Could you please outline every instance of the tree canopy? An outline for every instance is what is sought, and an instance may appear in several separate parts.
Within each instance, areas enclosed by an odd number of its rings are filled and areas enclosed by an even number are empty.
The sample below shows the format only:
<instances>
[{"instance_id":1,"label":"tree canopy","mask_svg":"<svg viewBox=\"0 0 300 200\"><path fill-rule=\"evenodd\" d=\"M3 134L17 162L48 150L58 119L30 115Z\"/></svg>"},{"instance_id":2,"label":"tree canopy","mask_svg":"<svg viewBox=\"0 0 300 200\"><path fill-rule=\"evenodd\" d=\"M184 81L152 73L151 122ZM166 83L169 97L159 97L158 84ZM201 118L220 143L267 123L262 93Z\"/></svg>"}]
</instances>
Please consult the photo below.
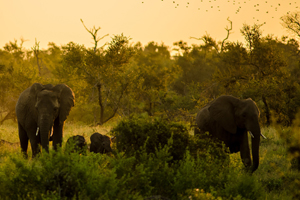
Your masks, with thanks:
<instances>
[{"instance_id":1,"label":"tree canopy","mask_svg":"<svg viewBox=\"0 0 300 200\"><path fill-rule=\"evenodd\" d=\"M262 37L262 24L248 25L244 24L240 31L246 42L230 42L230 28L226 28L227 34L223 41L215 41L207 34L198 39L202 44L188 44L183 41L174 42L175 49L171 49L162 43L149 42L145 47L140 43L133 44L128 37L122 34L112 36L110 42L99 47L101 40L104 36L99 38L97 34L100 28L88 29L84 27L92 36L95 44L93 48L88 48L74 42L59 46L54 43L49 43L47 50L40 50L38 40L31 49L24 49L22 46L25 40L9 42L0 50L0 86L2 93L0 100L0 122L9 119L15 119L14 108L19 95L25 89L35 82L48 83L65 83L72 88L76 96L76 105L70 116L71 119L88 123L103 124L113 118L138 114L163 117L169 120L190 120L201 106L205 105L209 101L223 94L232 95L241 98L251 98L256 101L261 111L261 122L268 125L273 122L290 125L294 119L300 105L300 81L299 32L299 13L289 13L281 18L283 26L294 33L293 37L287 37L277 38L271 35Z\"/></svg>"}]
</instances>

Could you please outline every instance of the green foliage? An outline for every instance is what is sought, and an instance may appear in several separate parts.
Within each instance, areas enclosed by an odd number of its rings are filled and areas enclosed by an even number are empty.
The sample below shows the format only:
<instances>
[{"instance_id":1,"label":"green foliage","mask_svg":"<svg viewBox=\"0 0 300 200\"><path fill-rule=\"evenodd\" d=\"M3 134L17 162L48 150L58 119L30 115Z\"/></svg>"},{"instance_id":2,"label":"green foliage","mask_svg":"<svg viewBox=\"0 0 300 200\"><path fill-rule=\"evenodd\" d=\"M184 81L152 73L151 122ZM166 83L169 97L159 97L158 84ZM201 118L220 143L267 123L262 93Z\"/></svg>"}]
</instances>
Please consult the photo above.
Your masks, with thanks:
<instances>
[{"instance_id":1,"label":"green foliage","mask_svg":"<svg viewBox=\"0 0 300 200\"><path fill-rule=\"evenodd\" d=\"M79 96L80 100L80 104L86 104L87 102L93 106L97 103L100 108L98 113L94 114L94 118L101 124L106 122L115 116L119 108L124 104L123 100L127 93L129 87L133 82L135 74L134 74L132 69L128 68L128 63L135 52L129 43L130 38L127 37L122 34L113 37L111 42L110 42L105 50L103 48L95 49L88 49L81 45L76 44L72 42L63 47L62 67L56 68L56 73L62 82L70 83L70 87L74 89L76 97Z\"/></svg>"},{"instance_id":2,"label":"green foliage","mask_svg":"<svg viewBox=\"0 0 300 200\"><path fill-rule=\"evenodd\" d=\"M172 154L175 138L168 139L166 145L160 145L148 154L147 142L131 155L121 151L112 156L90 153L83 155L68 152L64 149L54 152L51 148L49 154L44 152L34 159L26 160L19 154L8 152L0 155L0 193L1 199L148 199L154 198L183 199L259 199L290 199L299 197L299 174L297 170L291 169L290 159L287 153L287 142L281 138L275 128L262 128L263 134L267 136L268 140L262 140L260 151L260 166L252 175L246 172L238 154L225 154L221 144L210 141L206 139L190 136L187 147L182 158L174 163ZM165 127L171 124L176 124L174 130L182 133L180 127L186 127L182 124L147 119L131 119L132 122L141 123L146 126L148 121L148 130L155 130L159 133L166 131ZM79 133L78 128L83 133L91 132L91 127L73 124L67 124L65 132L68 138ZM292 129L287 130L282 128L282 134L291 134ZM132 130L140 130L138 125L131 125ZM120 122L124 129L126 123Z\"/></svg>"},{"instance_id":3,"label":"green foliage","mask_svg":"<svg viewBox=\"0 0 300 200\"><path fill-rule=\"evenodd\" d=\"M163 44L159 45L153 42L149 42L144 48L140 46L140 42L134 46L136 53L131 62L131 70L133 70L136 75L133 80L134 84L131 85L130 90L134 105L131 105L135 111L134 113L142 113L146 112L149 116L153 116L161 114L163 105L161 97L169 93L171 85L178 77L181 72L178 67L171 58L170 53L168 50L168 47Z\"/></svg>"},{"instance_id":4,"label":"green foliage","mask_svg":"<svg viewBox=\"0 0 300 200\"><path fill-rule=\"evenodd\" d=\"M225 147L224 143L218 140L206 136L197 135L196 136L190 137L189 144L189 149L191 154L194 158L198 157L202 158L206 158L210 159L215 160L214 162L223 167L227 167L229 164L229 156L228 158L229 149Z\"/></svg>"},{"instance_id":5,"label":"green foliage","mask_svg":"<svg viewBox=\"0 0 300 200\"><path fill-rule=\"evenodd\" d=\"M28 51L22 47L24 40L7 43L0 52L0 87L3 94L0 98L0 123L6 120L15 118L14 107L20 93L34 82L40 82L44 84L65 83L73 89L76 97L76 104L79 108L70 114L70 119L87 123L102 124L118 116L127 117L133 114L146 114L150 116L159 116L172 121L193 121L193 116L197 110L211 100L223 94L230 94L244 99L249 97L256 101L261 111L261 120L263 124L279 123L285 125L291 125L300 104L299 44L296 39L285 37L279 39L272 36L262 37L261 25L254 24L253 26L245 25L241 28L241 33L245 38L245 42L230 42L228 37L221 42L217 42L207 34L198 39L203 44L195 45L189 45L182 41L174 43L177 54L171 57L171 49L163 44L151 42L144 46L140 43L130 44L130 38L122 34L113 36L110 41L100 48L96 45L102 38L96 37L100 28L89 30L85 27L94 38L95 47L88 48L74 42L59 46L49 42L48 49L44 50L39 49L39 41ZM288 23L287 19L295 19L298 15L290 15L282 18L284 23ZM294 31L296 24L292 23Z\"/></svg>"},{"instance_id":6,"label":"green foliage","mask_svg":"<svg viewBox=\"0 0 300 200\"><path fill-rule=\"evenodd\" d=\"M183 124L174 122L168 123L167 121L149 118L135 117L130 118L122 120L116 127L111 130L112 134L117 137L117 147L119 151L124 151L127 156L131 156L138 152L145 144L146 154L154 153L157 149L162 148L170 142L172 143L170 150L173 160L179 160L183 158L185 151L188 146L189 140L189 134L187 128ZM168 140L172 137L172 141Z\"/></svg>"},{"instance_id":7,"label":"green foliage","mask_svg":"<svg viewBox=\"0 0 300 200\"><path fill-rule=\"evenodd\" d=\"M0 124L7 120L15 125L15 105L20 93L35 82L45 84L67 83L73 90L76 97L76 103L67 120L80 123L80 126L66 128L67 135L72 136L75 132L87 138L100 127L82 129L82 124L102 124L111 119L122 120L112 130L112 134L117 135L118 153L112 157L87 153L86 156L60 151L42 155L32 160L25 160L18 154L17 131L2 125L0 129L0 138L12 143L0 147L0 199L143 199L147 198L196 199L299 199L300 178L299 173L300 159L299 118L297 114L300 103L300 67L298 34L299 24L295 23L299 17L295 12L281 18L285 26L296 34L296 38L283 37L279 39L272 36L262 37L261 25L244 25L241 29L241 33L245 38L245 42L230 42L228 37L222 42L215 41L207 34L198 40L204 44L190 45L182 41L173 44L177 50L176 56L171 56L171 49L163 44L151 42L144 46L139 43L131 45L130 38L122 34L113 36L105 46L98 48L97 32L101 28L89 30L85 27L94 38L95 46L90 49L74 42L59 46L49 42L48 49L41 50L37 41L31 49L27 50L22 47L24 40L8 42L0 51ZM253 98L260 109L262 125L275 125L277 129L266 128L262 130L268 139L260 142L260 165L257 171L251 175L247 174L238 154L227 154L223 144L208 138L189 136L189 130L182 120L194 125L194 115L201 106L223 94L228 94L243 98ZM138 114L145 117L122 118Z\"/></svg>"},{"instance_id":8,"label":"green foliage","mask_svg":"<svg viewBox=\"0 0 300 200\"><path fill-rule=\"evenodd\" d=\"M196 95L192 89L191 91L191 86L195 84L203 84L208 81L211 77L215 69L218 59L217 55L212 46L200 45L194 45L189 48L185 46L187 44L182 41L177 42L173 44L179 47L178 52L180 53L175 57L176 64L181 68L181 72L173 85L175 91L182 95ZM182 52L182 55L179 54ZM199 87L198 90L199 93Z\"/></svg>"},{"instance_id":9,"label":"green foliage","mask_svg":"<svg viewBox=\"0 0 300 200\"><path fill-rule=\"evenodd\" d=\"M88 156L81 156L75 153L71 154L64 154L61 152L56 152L50 151L50 154L44 154L35 159L30 162L17 157L12 157L9 163L1 168L1 187L0 192L1 196L10 199L63 199L67 198L92 199L138 199L139 195L133 191L129 194L127 190L123 190L123 184L126 185L127 180L120 180L116 179L116 175L114 170L110 170L107 166L110 158L104 156L92 154Z\"/></svg>"}]
</instances>

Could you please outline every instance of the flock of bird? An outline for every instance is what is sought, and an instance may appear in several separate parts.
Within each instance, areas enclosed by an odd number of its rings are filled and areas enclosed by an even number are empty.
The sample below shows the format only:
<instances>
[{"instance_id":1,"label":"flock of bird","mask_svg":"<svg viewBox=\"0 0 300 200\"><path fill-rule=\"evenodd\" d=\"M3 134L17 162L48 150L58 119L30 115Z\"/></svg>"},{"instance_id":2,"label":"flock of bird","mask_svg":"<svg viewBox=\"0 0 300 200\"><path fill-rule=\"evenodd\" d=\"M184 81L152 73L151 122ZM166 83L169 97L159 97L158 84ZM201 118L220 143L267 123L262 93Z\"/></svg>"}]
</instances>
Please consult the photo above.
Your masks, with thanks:
<instances>
[{"instance_id":1,"label":"flock of bird","mask_svg":"<svg viewBox=\"0 0 300 200\"><path fill-rule=\"evenodd\" d=\"M274 4L274 1L270 0L272 1L263 1L265 2L259 1L262 4L269 4L270 10L273 9L274 9L276 12L278 8L284 4L287 5L291 6L292 9L298 9L297 1L291 2L278 3ZM227 0L227 3L234 5L250 4L251 0L245 1L247 0L242 1L232 0ZM221 11L220 6L215 6L211 4L214 2L218 1L216 0L208 0L210 1L205 0L201 0L201 2L208 2L212 5L209 6L210 8L210 9L217 8L218 11ZM258 3L252 4L253 7L256 7L256 11L260 11L259 6L261 5ZM173 4L175 4L175 8L179 7L181 5L178 3L175 2L177 1L173 1ZM237 10L236 9L236 14L239 12L242 7L243 6L239 6ZM188 8L190 4L190 2L186 2L185 4L186 8ZM205 11L208 12L209 10L209 8L206 8ZM198 10L201 10L201 8L198 8ZM269 11L266 11L266 13L269 13ZM163 1L165 1L164 0L160 0ZM141 2L144 3L144 2L145 1ZM166 1L168 0L165 0Z\"/></svg>"},{"instance_id":2,"label":"flock of bird","mask_svg":"<svg viewBox=\"0 0 300 200\"><path fill-rule=\"evenodd\" d=\"M297 3L296 1L292 2L287 2L274 4L274 1L270 0L272 1L263 1L265 2L259 1L259 2L267 4L269 4L271 8L275 8L275 11L277 11L278 7L279 7L283 4L286 4L290 6L295 6L294 8L298 9ZM233 5L239 5L246 4L251 2L251 0L237 1L239 0L227 0L227 3L229 3ZM200 0L200 1L205 3L209 2L211 5L213 2L217 2L217 0ZM258 8L260 4L258 3L254 3L256 4L251 4L255 7L257 7L256 11L259 11L259 8ZM173 4L175 4L175 8L177 8L180 4L173 0ZM218 8L219 12L220 10L220 6L216 6L210 5L210 8ZM185 6L188 8L190 4L189 0L188 2L185 3ZM243 7L239 6L239 9ZM207 8L206 11L209 11ZM197 9L200 10L200 8ZM163 1L165 0L160 0ZM223 1L225 0L221 0ZM144 3L143 1L142 3ZM238 10L237 11L238 13Z\"/></svg>"},{"instance_id":3,"label":"flock of bird","mask_svg":"<svg viewBox=\"0 0 300 200\"><path fill-rule=\"evenodd\" d=\"M298 2L296 0L288 2L289 1L280 0L282 1L266 0L263 1L259 0L201 0L187 1L183 3L182 2L181 0L179 4L178 1L172 0L160 0L163 1L168 2L172 2L175 8L184 7L188 8L191 7L198 7L198 10L203 12L218 11L226 10L231 6L235 6L236 8L235 14L239 14L242 10L243 9L248 11L251 9L256 12L263 12L268 15L272 18L277 17L276 12L282 10L280 11L285 10L287 15L293 12L298 10L300 1ZM222 7L221 4L217 5L217 1L222 1ZM223 3L227 3L226 7ZM259 19L255 20L259 21ZM255 17L252 18L255 19ZM202 4L203 6L200 5Z\"/></svg>"}]
</instances>

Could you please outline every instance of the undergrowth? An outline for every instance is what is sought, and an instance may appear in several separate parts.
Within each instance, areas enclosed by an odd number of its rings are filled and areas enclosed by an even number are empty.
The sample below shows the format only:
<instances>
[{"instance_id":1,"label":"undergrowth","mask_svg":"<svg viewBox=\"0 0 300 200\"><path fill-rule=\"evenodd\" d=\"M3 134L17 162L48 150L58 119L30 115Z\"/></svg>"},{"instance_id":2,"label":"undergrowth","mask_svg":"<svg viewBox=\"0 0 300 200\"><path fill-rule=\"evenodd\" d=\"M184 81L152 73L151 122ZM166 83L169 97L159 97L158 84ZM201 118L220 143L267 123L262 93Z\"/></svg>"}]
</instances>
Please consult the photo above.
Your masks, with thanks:
<instances>
[{"instance_id":1,"label":"undergrowth","mask_svg":"<svg viewBox=\"0 0 300 200\"><path fill-rule=\"evenodd\" d=\"M261 141L260 150L260 167L252 174L248 173L242 163L238 153L227 155L226 149L216 150L221 145L216 145L210 141L204 141L189 134L187 126L181 123L171 123L158 120L135 118L123 121L111 129L107 128L106 134L137 138L144 136L142 140L123 140L119 138L117 142L120 146L114 146L115 154L107 155L89 153L82 155L75 153L65 153L64 146L57 151L50 150L49 154L44 152L34 159L24 159L19 152L19 149L6 149L6 153L0 153L0 199L156 199L181 199L185 200L222 199L297 199L299 195L299 186L300 174L298 170L292 167L292 158L288 153L288 143L281 135L292 131L284 129L266 128L261 130L268 139ZM76 128L75 124L67 124L65 137L79 134L78 130L84 130L87 138L95 131L100 131L89 127ZM160 140L156 138L163 137L159 134L164 134L165 138ZM125 151L127 145L131 145L129 150Z\"/></svg>"}]
</instances>

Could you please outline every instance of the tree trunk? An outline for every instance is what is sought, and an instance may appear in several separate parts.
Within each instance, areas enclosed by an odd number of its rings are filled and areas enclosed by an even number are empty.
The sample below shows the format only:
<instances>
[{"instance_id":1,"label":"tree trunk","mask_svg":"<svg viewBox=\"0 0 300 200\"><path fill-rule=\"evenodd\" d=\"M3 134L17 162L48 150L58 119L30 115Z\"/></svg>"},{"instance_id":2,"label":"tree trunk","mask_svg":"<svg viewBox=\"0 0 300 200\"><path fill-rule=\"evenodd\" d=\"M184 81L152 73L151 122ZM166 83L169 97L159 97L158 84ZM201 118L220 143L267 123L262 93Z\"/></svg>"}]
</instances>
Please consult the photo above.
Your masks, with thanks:
<instances>
[{"instance_id":1,"label":"tree trunk","mask_svg":"<svg viewBox=\"0 0 300 200\"><path fill-rule=\"evenodd\" d=\"M102 125L104 121L104 107L102 101L101 87L101 83L99 83L97 84L98 94L98 100L100 108L100 125Z\"/></svg>"},{"instance_id":2,"label":"tree trunk","mask_svg":"<svg viewBox=\"0 0 300 200\"><path fill-rule=\"evenodd\" d=\"M270 110L266 100L265 96L262 96L262 99L265 106L265 112L266 120L267 120L266 124L268 127L271 123Z\"/></svg>"}]
</instances>

